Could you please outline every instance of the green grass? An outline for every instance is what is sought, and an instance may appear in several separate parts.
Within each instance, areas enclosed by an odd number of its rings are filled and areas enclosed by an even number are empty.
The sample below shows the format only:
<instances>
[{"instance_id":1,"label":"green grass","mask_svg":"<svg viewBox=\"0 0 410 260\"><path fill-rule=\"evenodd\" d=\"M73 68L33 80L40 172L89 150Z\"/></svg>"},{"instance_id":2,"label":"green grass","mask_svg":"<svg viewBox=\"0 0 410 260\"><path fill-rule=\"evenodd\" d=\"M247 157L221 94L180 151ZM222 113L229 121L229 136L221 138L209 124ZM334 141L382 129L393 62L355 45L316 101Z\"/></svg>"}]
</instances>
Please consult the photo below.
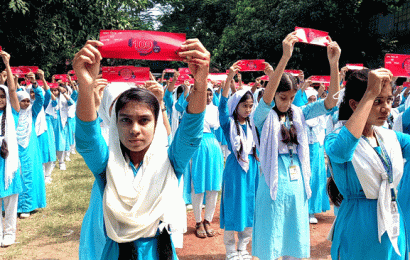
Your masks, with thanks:
<instances>
[{"instance_id":1,"label":"green grass","mask_svg":"<svg viewBox=\"0 0 410 260\"><path fill-rule=\"evenodd\" d=\"M94 178L92 174L84 162L82 157L78 153L71 156L71 162L66 162L67 167L67 171L60 171L57 166L52 173L52 183L46 185L47 199L47 207L36 211L27 219L17 219L17 243L7 248L0 249L0 259L21 259L28 254L28 250L37 250L30 245L40 240L42 244L57 244L69 241L79 241L80 230L83 217L88 207L91 189ZM70 250L65 247L60 250Z\"/></svg>"}]
</instances>

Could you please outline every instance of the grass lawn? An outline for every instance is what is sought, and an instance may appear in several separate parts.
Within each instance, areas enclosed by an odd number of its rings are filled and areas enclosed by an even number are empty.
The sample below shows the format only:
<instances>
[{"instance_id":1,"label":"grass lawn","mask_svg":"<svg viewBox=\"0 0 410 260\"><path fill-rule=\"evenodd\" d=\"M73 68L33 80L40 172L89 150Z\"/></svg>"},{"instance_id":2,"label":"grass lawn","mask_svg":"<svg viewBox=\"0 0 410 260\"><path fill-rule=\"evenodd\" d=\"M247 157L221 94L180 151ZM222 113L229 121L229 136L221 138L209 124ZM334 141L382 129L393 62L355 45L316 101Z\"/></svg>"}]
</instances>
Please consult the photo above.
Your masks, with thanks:
<instances>
[{"instance_id":1,"label":"grass lawn","mask_svg":"<svg viewBox=\"0 0 410 260\"><path fill-rule=\"evenodd\" d=\"M17 235L16 244L6 248L0 248L0 259L78 259L78 248L81 225L83 217L88 207L91 189L94 179L91 172L85 164L81 156L78 153L71 156L71 162L66 162L67 166L67 171L60 171L57 166L52 173L52 183L46 185L47 197L47 207L36 211L27 219L17 219Z\"/></svg>"}]
</instances>

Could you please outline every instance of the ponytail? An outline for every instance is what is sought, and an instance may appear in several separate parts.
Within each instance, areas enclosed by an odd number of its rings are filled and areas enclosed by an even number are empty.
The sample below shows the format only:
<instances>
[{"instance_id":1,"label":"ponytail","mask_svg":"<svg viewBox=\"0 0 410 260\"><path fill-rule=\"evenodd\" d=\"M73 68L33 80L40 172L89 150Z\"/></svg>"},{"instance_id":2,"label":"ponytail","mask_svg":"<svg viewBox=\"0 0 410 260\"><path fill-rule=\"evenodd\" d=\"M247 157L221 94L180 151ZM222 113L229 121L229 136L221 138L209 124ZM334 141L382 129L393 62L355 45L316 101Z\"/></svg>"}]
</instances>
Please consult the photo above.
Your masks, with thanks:
<instances>
[{"instance_id":1,"label":"ponytail","mask_svg":"<svg viewBox=\"0 0 410 260\"><path fill-rule=\"evenodd\" d=\"M284 125L286 124L281 124L281 130L282 140L286 145L291 144L299 145L299 143L297 137L297 132L296 128L293 123L293 111L291 107L287 112L283 113L278 110L276 106L272 109L278 114L278 117L282 116L286 116L289 120L290 125L289 128Z\"/></svg>"},{"instance_id":2,"label":"ponytail","mask_svg":"<svg viewBox=\"0 0 410 260\"><path fill-rule=\"evenodd\" d=\"M4 159L6 159L8 157L9 153L8 149L7 142L3 139L0 149L0 156ZM6 118L7 116L6 109L4 109L1 121L1 136L3 136L4 137L6 133L5 134L6 124Z\"/></svg>"}]
</instances>

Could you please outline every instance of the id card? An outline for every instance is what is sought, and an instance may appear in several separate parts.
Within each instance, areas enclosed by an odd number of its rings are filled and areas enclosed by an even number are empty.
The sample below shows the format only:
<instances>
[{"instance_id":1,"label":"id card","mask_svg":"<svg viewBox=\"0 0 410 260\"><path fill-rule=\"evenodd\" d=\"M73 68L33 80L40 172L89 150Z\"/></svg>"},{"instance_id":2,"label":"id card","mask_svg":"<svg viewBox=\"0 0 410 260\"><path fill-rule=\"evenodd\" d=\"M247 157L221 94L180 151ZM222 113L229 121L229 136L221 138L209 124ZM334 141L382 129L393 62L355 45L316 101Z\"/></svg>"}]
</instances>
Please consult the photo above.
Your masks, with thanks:
<instances>
[{"instance_id":1,"label":"id card","mask_svg":"<svg viewBox=\"0 0 410 260\"><path fill-rule=\"evenodd\" d=\"M398 237L400 233L400 216L398 211L397 204L395 201L392 201L391 204L392 223L392 236L394 237Z\"/></svg>"},{"instance_id":2,"label":"id card","mask_svg":"<svg viewBox=\"0 0 410 260\"><path fill-rule=\"evenodd\" d=\"M289 166L289 168L290 180L293 181L298 180L300 175L300 171L299 166L296 165L293 165Z\"/></svg>"}]
</instances>

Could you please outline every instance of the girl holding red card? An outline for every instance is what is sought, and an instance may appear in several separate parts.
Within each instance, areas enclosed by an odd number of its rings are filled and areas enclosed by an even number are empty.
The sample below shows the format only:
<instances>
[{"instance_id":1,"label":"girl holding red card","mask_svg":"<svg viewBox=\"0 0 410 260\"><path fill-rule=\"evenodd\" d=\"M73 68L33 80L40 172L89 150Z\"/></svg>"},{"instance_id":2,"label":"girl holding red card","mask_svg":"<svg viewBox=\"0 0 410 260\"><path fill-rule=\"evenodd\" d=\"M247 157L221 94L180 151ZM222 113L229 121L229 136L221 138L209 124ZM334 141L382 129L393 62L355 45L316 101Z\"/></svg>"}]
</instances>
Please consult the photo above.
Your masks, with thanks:
<instances>
[{"instance_id":1,"label":"girl holding red card","mask_svg":"<svg viewBox=\"0 0 410 260\"><path fill-rule=\"evenodd\" d=\"M308 213L308 200L311 194L309 182L310 174L309 148L305 120L325 114L336 105L337 101L332 96L339 91L339 82L338 65L340 54L340 49L336 42L332 42L328 45L327 49L331 72L331 81L328 98L308 105L302 109L292 105L297 89L297 82L295 77L284 72L286 66L292 55L294 44L299 41L294 32L286 37L283 42L283 55L269 82L254 114L254 121L258 136L258 144L262 171L263 175L259 180L256 198L256 204L253 235L252 253L261 260L282 258L287 259L310 258L310 243Z\"/></svg>"},{"instance_id":2,"label":"girl holding red card","mask_svg":"<svg viewBox=\"0 0 410 260\"><path fill-rule=\"evenodd\" d=\"M77 105L76 141L78 151L82 155L96 178L103 200L91 202L103 204L104 221L107 241L100 259L177 259L169 233L183 229L186 220L185 205L178 187L178 181L192 155L197 148L202 138L204 114L206 103L206 89L210 58L210 54L198 40L187 40L181 47L180 55L187 58L186 60L195 79L195 85L190 95L190 101L174 139L169 148L165 129L162 123L157 123L160 118L160 106L163 96L162 85L151 92L145 89L133 88L122 93L113 105L110 124L109 148L102 137L95 107L94 88L92 84L97 77L102 57L97 48L103 44L97 41L89 41L75 56L73 64L79 83L79 93Z\"/></svg>"},{"instance_id":3,"label":"girl holding red card","mask_svg":"<svg viewBox=\"0 0 410 260\"><path fill-rule=\"evenodd\" d=\"M366 70L355 71L347 78L344 97L339 109L339 120L344 124L325 138L325 149L332 166L334 181L343 198L333 229L331 255L333 259L408 259L409 250L405 230L406 220L401 208L408 206L400 201L400 194L397 190L399 184L408 172L403 171L403 159L410 160L410 136L387 129L382 126L389 116L393 101L391 81L393 76L389 70L382 68L375 70ZM338 194L332 194L331 198L335 198Z\"/></svg>"}]
</instances>

